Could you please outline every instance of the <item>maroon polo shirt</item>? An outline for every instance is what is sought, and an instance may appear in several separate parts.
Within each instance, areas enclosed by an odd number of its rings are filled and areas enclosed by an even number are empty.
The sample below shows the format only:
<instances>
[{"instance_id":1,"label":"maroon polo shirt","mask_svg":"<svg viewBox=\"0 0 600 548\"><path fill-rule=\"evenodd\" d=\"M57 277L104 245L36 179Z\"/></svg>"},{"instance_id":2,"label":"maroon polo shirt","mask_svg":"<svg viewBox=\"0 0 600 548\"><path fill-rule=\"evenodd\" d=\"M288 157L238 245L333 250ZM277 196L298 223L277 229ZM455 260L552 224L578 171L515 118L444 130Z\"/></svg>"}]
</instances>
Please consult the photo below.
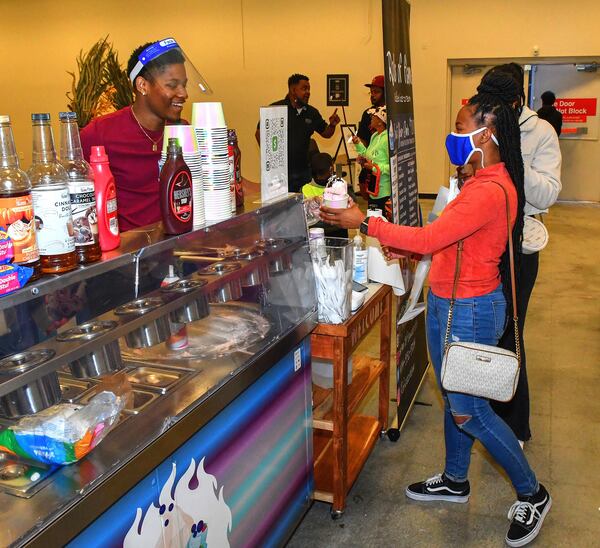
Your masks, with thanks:
<instances>
[{"instance_id":1,"label":"maroon polo shirt","mask_svg":"<svg viewBox=\"0 0 600 548\"><path fill-rule=\"evenodd\" d=\"M80 131L84 156L89 161L91 146L103 145L109 159L110 168L116 181L119 226L122 231L157 222L161 217L159 202L159 161L162 148L163 130L153 131L143 128L151 139L157 142L157 151L153 151L153 144L140 128L131 111L131 107L126 107L118 111L95 119Z\"/></svg>"}]
</instances>

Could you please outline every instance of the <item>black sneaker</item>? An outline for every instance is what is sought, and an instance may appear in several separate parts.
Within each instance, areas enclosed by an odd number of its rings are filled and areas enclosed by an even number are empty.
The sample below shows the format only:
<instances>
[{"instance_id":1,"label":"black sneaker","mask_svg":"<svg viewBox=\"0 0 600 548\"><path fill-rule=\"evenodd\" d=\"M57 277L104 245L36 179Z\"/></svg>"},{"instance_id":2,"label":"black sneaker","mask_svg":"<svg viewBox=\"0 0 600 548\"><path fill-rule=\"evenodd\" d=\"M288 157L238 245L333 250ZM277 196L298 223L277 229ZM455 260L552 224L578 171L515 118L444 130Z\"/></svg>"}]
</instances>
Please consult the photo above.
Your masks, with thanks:
<instances>
[{"instance_id":1,"label":"black sneaker","mask_svg":"<svg viewBox=\"0 0 600 548\"><path fill-rule=\"evenodd\" d=\"M552 505L552 499L544 486L540 484L538 492L530 497L519 497L519 500L513 504L508 513L508 519L512 521L511 525L505 539L508 546L515 547L520 547L529 543L537 537L546 516Z\"/></svg>"},{"instance_id":2,"label":"black sneaker","mask_svg":"<svg viewBox=\"0 0 600 548\"><path fill-rule=\"evenodd\" d=\"M450 480L443 474L439 474L422 482L416 483L411 485L406 488L405 493L408 498L419 501L443 501L459 503L467 503L470 495L470 487L468 481L458 483Z\"/></svg>"}]
</instances>

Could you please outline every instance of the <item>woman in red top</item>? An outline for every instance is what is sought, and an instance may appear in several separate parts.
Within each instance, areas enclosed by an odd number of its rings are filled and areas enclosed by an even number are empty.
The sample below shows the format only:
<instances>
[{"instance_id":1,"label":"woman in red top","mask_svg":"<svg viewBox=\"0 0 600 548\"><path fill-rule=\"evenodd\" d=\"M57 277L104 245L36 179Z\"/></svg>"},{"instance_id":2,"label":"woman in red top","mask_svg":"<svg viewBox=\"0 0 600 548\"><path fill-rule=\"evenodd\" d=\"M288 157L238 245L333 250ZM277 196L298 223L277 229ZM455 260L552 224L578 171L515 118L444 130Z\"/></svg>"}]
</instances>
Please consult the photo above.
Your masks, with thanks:
<instances>
[{"instance_id":1,"label":"woman in red top","mask_svg":"<svg viewBox=\"0 0 600 548\"><path fill-rule=\"evenodd\" d=\"M159 203L159 162L162 148L164 125L181 123L181 112L188 95L186 90L187 78L184 65L185 59L178 46L170 49L150 60L146 53L165 41L143 44L133 52L129 60L127 70L134 89L135 99L133 105L93 120L80 132L84 154L88 160L92 145L103 145L109 157L110 167L116 181L119 222L119 228L123 231L153 223L161 219Z\"/></svg>"},{"instance_id":2,"label":"woman in red top","mask_svg":"<svg viewBox=\"0 0 600 548\"><path fill-rule=\"evenodd\" d=\"M347 228L359 228L388 247L388 256L398 256L398 250L432 255L427 312L427 333L429 353L439 383L449 305L453 285L458 241L463 239L463 253L450 339L496 345L507 324L507 297L510 293L510 275L507 249L506 200L502 186L508 195L515 246L520 249L523 218L523 169L517 116L511 106L515 82L505 75L499 74L478 87L478 93L458 112L455 133L449 134L446 144L452 163L460 166L469 164L475 175L466 180L458 197L447 206L438 220L422 228L392 225L376 217L365 218L356 205L345 210L322 208L322 220ZM444 473L406 487L406 495L413 500L467 503L470 495L470 486L467 478L472 444L477 438L509 476L519 498L509 511L510 527L505 539L508 546L524 546L535 538L551 505L550 494L536 479L513 432L493 411L487 399L442 390L445 404L445 435L446 459Z\"/></svg>"}]
</instances>

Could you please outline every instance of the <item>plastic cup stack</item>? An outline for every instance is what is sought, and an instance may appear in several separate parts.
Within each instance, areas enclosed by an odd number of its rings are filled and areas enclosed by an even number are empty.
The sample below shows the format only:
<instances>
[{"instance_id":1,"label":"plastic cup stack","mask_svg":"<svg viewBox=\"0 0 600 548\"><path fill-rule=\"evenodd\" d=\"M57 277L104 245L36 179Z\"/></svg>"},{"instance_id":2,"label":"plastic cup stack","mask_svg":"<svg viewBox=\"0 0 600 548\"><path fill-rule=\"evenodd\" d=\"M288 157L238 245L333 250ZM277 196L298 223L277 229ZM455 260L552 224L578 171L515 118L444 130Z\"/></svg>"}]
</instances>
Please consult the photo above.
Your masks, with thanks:
<instances>
[{"instance_id":1,"label":"plastic cup stack","mask_svg":"<svg viewBox=\"0 0 600 548\"><path fill-rule=\"evenodd\" d=\"M204 198L205 221L220 221L232 217L231 204L231 177L228 154L228 141L227 128L224 117L222 104L217 102L193 103L192 120L200 156L201 170L201 176Z\"/></svg>"},{"instance_id":2,"label":"plastic cup stack","mask_svg":"<svg viewBox=\"0 0 600 548\"><path fill-rule=\"evenodd\" d=\"M165 126L164 133L163 146L160 165L161 169L167 157L168 138L177 138L182 149L182 155L191 172L192 176L193 206L193 226L198 227L203 226L206 222L202 179L201 162L201 158L193 126L187 125L173 125L171 126Z\"/></svg>"}]
</instances>

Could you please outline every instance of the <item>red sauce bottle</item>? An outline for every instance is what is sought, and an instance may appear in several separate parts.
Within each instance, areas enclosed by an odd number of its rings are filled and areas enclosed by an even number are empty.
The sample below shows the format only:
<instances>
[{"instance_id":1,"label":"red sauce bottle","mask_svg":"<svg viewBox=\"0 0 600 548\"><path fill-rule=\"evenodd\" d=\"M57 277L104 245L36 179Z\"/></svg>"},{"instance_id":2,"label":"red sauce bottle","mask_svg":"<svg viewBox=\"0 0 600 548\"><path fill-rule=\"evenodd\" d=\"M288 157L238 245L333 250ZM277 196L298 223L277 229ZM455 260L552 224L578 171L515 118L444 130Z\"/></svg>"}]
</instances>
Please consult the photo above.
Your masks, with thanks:
<instances>
[{"instance_id":1,"label":"red sauce bottle","mask_svg":"<svg viewBox=\"0 0 600 548\"><path fill-rule=\"evenodd\" d=\"M91 146L90 163L94 176L94 184L96 199L97 221L99 236L99 242L102 251L110 251L120 246L120 233L118 223L118 212L117 205L116 186L114 178L110 170L108 157L103 146Z\"/></svg>"},{"instance_id":2,"label":"red sauce bottle","mask_svg":"<svg viewBox=\"0 0 600 548\"><path fill-rule=\"evenodd\" d=\"M165 234L180 234L190 231L193 225L192 180L191 173L182 156L182 150L177 138L169 138L167 152L167 159L161 170L159 182L160 205L163 223L163 230Z\"/></svg>"}]
</instances>

